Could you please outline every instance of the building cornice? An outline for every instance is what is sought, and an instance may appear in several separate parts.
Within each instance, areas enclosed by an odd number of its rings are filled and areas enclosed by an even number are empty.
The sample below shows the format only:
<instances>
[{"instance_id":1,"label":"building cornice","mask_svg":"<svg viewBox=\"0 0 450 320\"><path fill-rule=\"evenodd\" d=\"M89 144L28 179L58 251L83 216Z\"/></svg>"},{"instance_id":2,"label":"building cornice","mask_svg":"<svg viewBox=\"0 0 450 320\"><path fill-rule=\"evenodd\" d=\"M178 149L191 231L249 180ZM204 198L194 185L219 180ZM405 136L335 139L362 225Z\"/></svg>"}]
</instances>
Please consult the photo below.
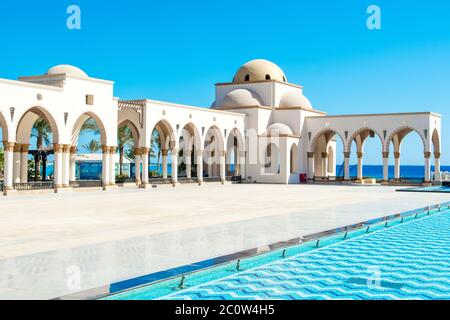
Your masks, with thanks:
<instances>
[{"instance_id":1,"label":"building cornice","mask_svg":"<svg viewBox=\"0 0 450 320\"><path fill-rule=\"evenodd\" d=\"M442 118L442 115L437 113L431 112L406 112L402 113L390 113L370 114L357 114L337 115L328 115L324 117L312 116L306 117L309 118L335 118L354 117L374 117L391 116L412 115L426 115L435 116L441 118Z\"/></svg>"},{"instance_id":2,"label":"building cornice","mask_svg":"<svg viewBox=\"0 0 450 320\"><path fill-rule=\"evenodd\" d=\"M327 113L322 111L310 109L302 107L277 107L279 108L275 108L275 110L300 110L309 112L319 114L326 115Z\"/></svg>"},{"instance_id":3,"label":"building cornice","mask_svg":"<svg viewBox=\"0 0 450 320\"><path fill-rule=\"evenodd\" d=\"M253 105L250 105L248 106L227 107L220 107L213 110L234 110L251 109L257 109L272 110L273 108L269 106Z\"/></svg>"}]
</instances>

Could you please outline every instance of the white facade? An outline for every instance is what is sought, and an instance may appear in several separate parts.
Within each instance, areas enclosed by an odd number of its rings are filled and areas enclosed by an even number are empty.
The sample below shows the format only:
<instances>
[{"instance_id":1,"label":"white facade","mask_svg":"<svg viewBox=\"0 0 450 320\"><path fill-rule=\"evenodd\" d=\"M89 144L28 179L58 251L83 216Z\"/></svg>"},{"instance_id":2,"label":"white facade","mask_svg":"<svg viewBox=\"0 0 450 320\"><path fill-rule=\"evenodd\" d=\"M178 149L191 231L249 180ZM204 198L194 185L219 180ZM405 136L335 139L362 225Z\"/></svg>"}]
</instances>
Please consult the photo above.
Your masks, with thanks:
<instances>
[{"instance_id":1,"label":"white facade","mask_svg":"<svg viewBox=\"0 0 450 320\"><path fill-rule=\"evenodd\" d=\"M341 139L344 146L345 170L345 180L349 179L349 161L352 141L356 142L358 157L358 179L362 180L364 143L369 136L377 136L381 142L385 169L384 180L388 179L387 172L390 144L393 142L396 168L395 177L400 178L400 155L402 138L414 130L422 138L425 166L425 181L431 180L430 159L433 154L437 173L439 171L441 124L441 116L430 112L360 115L327 116L324 112L315 110L309 100L304 96L302 87L288 83L284 72L277 66L267 60L253 60L239 68L231 82L215 84L216 99L210 109L150 100L119 100L113 96L113 82L92 78L76 67L64 65L51 68L44 76L22 77L17 81L0 79L0 121L5 151L5 169L4 186L5 192L14 189L14 183L27 182L25 166L32 126L40 116L51 125L55 155L55 190L67 189L74 178L75 153L81 126L90 116L95 119L101 131L102 157L103 167L102 180L105 187L115 185L114 164L114 155L117 145L117 128L127 124L133 133L135 144L136 168L147 167L153 131L158 129L162 148L163 178L169 178L167 163L172 162L171 180L174 186L178 183L177 166L184 162L187 179L196 178L200 185L206 176L216 177L224 183L226 176L238 175L251 181L263 183L298 183L302 172L310 179L336 177L336 139ZM137 184L144 188L149 181L148 171L137 172Z\"/></svg>"}]
</instances>

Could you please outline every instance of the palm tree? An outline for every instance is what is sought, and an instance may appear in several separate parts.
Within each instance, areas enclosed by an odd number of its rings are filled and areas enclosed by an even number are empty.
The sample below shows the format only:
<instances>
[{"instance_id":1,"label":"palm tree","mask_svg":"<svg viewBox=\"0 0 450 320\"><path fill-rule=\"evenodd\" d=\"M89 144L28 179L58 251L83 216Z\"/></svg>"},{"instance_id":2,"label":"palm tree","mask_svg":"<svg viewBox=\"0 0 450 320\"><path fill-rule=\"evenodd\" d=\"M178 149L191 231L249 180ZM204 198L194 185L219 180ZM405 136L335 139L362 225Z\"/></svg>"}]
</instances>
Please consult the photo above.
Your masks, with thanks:
<instances>
[{"instance_id":1,"label":"palm tree","mask_svg":"<svg viewBox=\"0 0 450 320\"><path fill-rule=\"evenodd\" d=\"M88 118L83 124L80 130L80 135L81 135L92 132L95 135L99 135L100 133L99 127L98 126L96 122L93 118Z\"/></svg>"},{"instance_id":2,"label":"palm tree","mask_svg":"<svg viewBox=\"0 0 450 320\"><path fill-rule=\"evenodd\" d=\"M52 131L50 126L47 121L43 118L38 118L34 124L32 128L31 135L31 137L36 139L36 144L38 152L39 151L43 150L45 146L49 145L51 143ZM39 158L38 157L37 166L35 169L37 174L38 175L35 176L40 177L40 171L41 159Z\"/></svg>"},{"instance_id":3,"label":"palm tree","mask_svg":"<svg viewBox=\"0 0 450 320\"><path fill-rule=\"evenodd\" d=\"M83 145L83 148L91 153L95 153L101 149L101 144L96 140L92 140L87 144Z\"/></svg>"},{"instance_id":4,"label":"palm tree","mask_svg":"<svg viewBox=\"0 0 450 320\"><path fill-rule=\"evenodd\" d=\"M149 156L152 157L156 157L157 159L157 174L159 174L160 166L160 161L162 153L161 142L159 135L159 132L156 130L154 130L152 136L150 152Z\"/></svg>"},{"instance_id":5,"label":"palm tree","mask_svg":"<svg viewBox=\"0 0 450 320\"><path fill-rule=\"evenodd\" d=\"M131 145L134 141L132 134L132 133L129 127L125 125L125 126L120 127L118 130L118 140L119 162L119 175L122 176L123 174L123 161L125 150L125 149Z\"/></svg>"}]
</instances>

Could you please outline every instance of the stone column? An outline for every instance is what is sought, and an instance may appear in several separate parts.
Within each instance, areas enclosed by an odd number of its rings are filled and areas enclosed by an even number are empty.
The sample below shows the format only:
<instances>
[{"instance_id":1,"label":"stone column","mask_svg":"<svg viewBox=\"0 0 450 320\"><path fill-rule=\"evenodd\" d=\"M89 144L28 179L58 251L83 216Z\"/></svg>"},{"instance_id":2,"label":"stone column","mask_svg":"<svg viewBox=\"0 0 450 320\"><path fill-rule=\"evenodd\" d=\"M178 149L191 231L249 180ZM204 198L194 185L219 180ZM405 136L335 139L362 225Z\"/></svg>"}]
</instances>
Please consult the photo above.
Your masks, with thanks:
<instances>
[{"instance_id":1,"label":"stone column","mask_svg":"<svg viewBox=\"0 0 450 320\"><path fill-rule=\"evenodd\" d=\"M308 164L307 173L309 181L314 179L314 173L315 175L314 168L314 152L308 152L307 155L308 160Z\"/></svg>"},{"instance_id":2,"label":"stone column","mask_svg":"<svg viewBox=\"0 0 450 320\"><path fill-rule=\"evenodd\" d=\"M55 143L54 144L54 179L55 191L63 187L63 165L62 156L63 146L59 144Z\"/></svg>"},{"instance_id":3,"label":"stone column","mask_svg":"<svg viewBox=\"0 0 450 320\"><path fill-rule=\"evenodd\" d=\"M20 182L23 183L27 183L28 181L28 155L29 145L27 144L22 144L21 153L21 172L20 176L21 176Z\"/></svg>"},{"instance_id":4,"label":"stone column","mask_svg":"<svg viewBox=\"0 0 450 320\"><path fill-rule=\"evenodd\" d=\"M322 176L324 177L328 177L328 154L327 152L323 152L322 155Z\"/></svg>"},{"instance_id":5,"label":"stone column","mask_svg":"<svg viewBox=\"0 0 450 320\"><path fill-rule=\"evenodd\" d=\"M221 183L224 184L226 180L226 151L222 151L220 155L219 161L219 165L220 173L219 171L220 179Z\"/></svg>"},{"instance_id":6,"label":"stone column","mask_svg":"<svg viewBox=\"0 0 450 320\"><path fill-rule=\"evenodd\" d=\"M203 150L198 150L196 151L197 167L197 176L198 184L201 185L203 184Z\"/></svg>"},{"instance_id":7,"label":"stone column","mask_svg":"<svg viewBox=\"0 0 450 320\"><path fill-rule=\"evenodd\" d=\"M167 149L163 149L161 150L162 156L162 174L164 179L167 179L168 177L168 163L167 159L168 151ZM172 170L173 172L173 167Z\"/></svg>"},{"instance_id":8,"label":"stone column","mask_svg":"<svg viewBox=\"0 0 450 320\"><path fill-rule=\"evenodd\" d=\"M13 159L13 184L16 183L20 183L21 171L21 144L16 143L14 146Z\"/></svg>"},{"instance_id":9,"label":"stone column","mask_svg":"<svg viewBox=\"0 0 450 320\"><path fill-rule=\"evenodd\" d=\"M172 148L172 165L171 169L172 173L171 175L172 185L175 186L178 184L178 149L176 148Z\"/></svg>"},{"instance_id":10,"label":"stone column","mask_svg":"<svg viewBox=\"0 0 450 320\"><path fill-rule=\"evenodd\" d=\"M71 146L67 144L65 144L64 146L63 144L62 155L62 164L63 162L62 169L62 184L64 188L66 188L70 187L70 152Z\"/></svg>"},{"instance_id":11,"label":"stone column","mask_svg":"<svg viewBox=\"0 0 450 320\"><path fill-rule=\"evenodd\" d=\"M70 171L69 176L70 176L69 180L72 181L76 181L76 153L77 147L75 146L71 146L70 151Z\"/></svg>"},{"instance_id":12,"label":"stone column","mask_svg":"<svg viewBox=\"0 0 450 320\"><path fill-rule=\"evenodd\" d=\"M109 185L109 176L110 168L109 170L110 163L110 159L109 147L107 146L102 146L102 179L103 189L106 190Z\"/></svg>"},{"instance_id":13,"label":"stone column","mask_svg":"<svg viewBox=\"0 0 450 320\"><path fill-rule=\"evenodd\" d=\"M426 183L430 182L431 174L431 169L430 162L431 152L424 152L425 166L424 178L425 182Z\"/></svg>"},{"instance_id":14,"label":"stone column","mask_svg":"<svg viewBox=\"0 0 450 320\"><path fill-rule=\"evenodd\" d=\"M435 174L440 174L441 170L440 169L440 156L441 156L440 152L436 152L434 153L435 167L435 171L434 169Z\"/></svg>"},{"instance_id":15,"label":"stone column","mask_svg":"<svg viewBox=\"0 0 450 320\"><path fill-rule=\"evenodd\" d=\"M185 160L186 164L186 173L187 179L191 179L192 175L191 173L192 169L192 163L191 150L186 150Z\"/></svg>"},{"instance_id":16,"label":"stone column","mask_svg":"<svg viewBox=\"0 0 450 320\"><path fill-rule=\"evenodd\" d=\"M238 165L239 163L239 174L243 180L244 179L246 178L245 166L246 164L246 152L244 151L240 151L239 154Z\"/></svg>"},{"instance_id":17,"label":"stone column","mask_svg":"<svg viewBox=\"0 0 450 320\"><path fill-rule=\"evenodd\" d=\"M112 145L109 149L110 154L109 161L110 161L109 168L110 169L109 174L109 185L111 186L115 186L115 167L116 163L115 158L116 150L117 148L113 146Z\"/></svg>"},{"instance_id":18,"label":"stone column","mask_svg":"<svg viewBox=\"0 0 450 320\"><path fill-rule=\"evenodd\" d=\"M382 152L383 160L383 178L384 182L388 182L389 180L389 152Z\"/></svg>"},{"instance_id":19,"label":"stone column","mask_svg":"<svg viewBox=\"0 0 450 320\"><path fill-rule=\"evenodd\" d=\"M139 148L135 148L134 150L135 160L135 178L136 184L138 187L141 183L141 167L140 169L141 163L141 153Z\"/></svg>"},{"instance_id":20,"label":"stone column","mask_svg":"<svg viewBox=\"0 0 450 320\"><path fill-rule=\"evenodd\" d=\"M146 188L146 186L149 182L149 164L148 162L149 148L143 147L139 150L141 150L142 168L142 177L141 188Z\"/></svg>"},{"instance_id":21,"label":"stone column","mask_svg":"<svg viewBox=\"0 0 450 320\"><path fill-rule=\"evenodd\" d=\"M395 161L394 178L397 180L401 179L400 178L400 154L399 152L395 152L394 155Z\"/></svg>"},{"instance_id":22,"label":"stone column","mask_svg":"<svg viewBox=\"0 0 450 320\"><path fill-rule=\"evenodd\" d=\"M344 179L345 181L349 181L350 179L350 152L344 152Z\"/></svg>"},{"instance_id":23,"label":"stone column","mask_svg":"<svg viewBox=\"0 0 450 320\"><path fill-rule=\"evenodd\" d=\"M363 153L361 152L357 152L358 163L357 168L357 178L358 180L362 180L363 178Z\"/></svg>"},{"instance_id":24,"label":"stone column","mask_svg":"<svg viewBox=\"0 0 450 320\"><path fill-rule=\"evenodd\" d=\"M3 143L4 149L4 195L7 195L9 191L13 190L13 159L14 147L15 143L13 142L8 142L4 141Z\"/></svg>"}]
</instances>

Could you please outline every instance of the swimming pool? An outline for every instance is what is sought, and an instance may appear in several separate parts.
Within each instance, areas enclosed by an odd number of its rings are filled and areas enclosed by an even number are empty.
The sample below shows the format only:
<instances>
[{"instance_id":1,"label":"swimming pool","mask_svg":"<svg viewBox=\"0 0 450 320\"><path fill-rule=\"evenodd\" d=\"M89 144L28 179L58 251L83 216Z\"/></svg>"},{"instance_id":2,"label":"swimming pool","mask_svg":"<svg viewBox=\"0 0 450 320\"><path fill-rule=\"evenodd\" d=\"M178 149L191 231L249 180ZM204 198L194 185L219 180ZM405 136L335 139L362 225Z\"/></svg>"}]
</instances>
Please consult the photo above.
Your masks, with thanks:
<instances>
[{"instance_id":1,"label":"swimming pool","mask_svg":"<svg viewBox=\"0 0 450 320\"><path fill-rule=\"evenodd\" d=\"M450 228L450 212L446 206L445 209L424 211L404 217L399 217L394 221L385 221L350 232L346 232L322 239L318 243L316 240L236 262L228 263L199 272L136 288L103 298L107 300L133 300L162 299L188 300L281 299L285 300L300 299L450 299Z\"/></svg>"},{"instance_id":2,"label":"swimming pool","mask_svg":"<svg viewBox=\"0 0 450 320\"><path fill-rule=\"evenodd\" d=\"M450 187L448 186L431 186L429 187L425 187L411 188L399 189L396 191L405 192L423 192L442 193L450 193Z\"/></svg>"}]
</instances>

